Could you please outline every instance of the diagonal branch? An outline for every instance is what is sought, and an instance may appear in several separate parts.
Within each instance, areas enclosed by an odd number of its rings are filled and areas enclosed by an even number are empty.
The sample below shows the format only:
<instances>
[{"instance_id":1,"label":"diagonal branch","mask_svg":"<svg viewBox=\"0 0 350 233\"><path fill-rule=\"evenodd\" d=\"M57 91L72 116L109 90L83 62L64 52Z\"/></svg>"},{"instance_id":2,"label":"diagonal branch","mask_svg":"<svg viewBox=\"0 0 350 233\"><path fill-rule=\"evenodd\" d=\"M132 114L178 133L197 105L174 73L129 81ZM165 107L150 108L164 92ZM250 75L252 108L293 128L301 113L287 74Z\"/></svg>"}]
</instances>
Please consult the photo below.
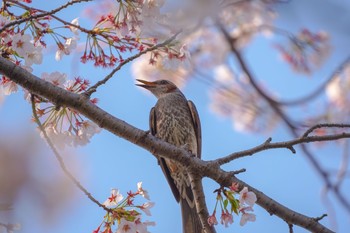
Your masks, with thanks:
<instances>
[{"instance_id":1,"label":"diagonal branch","mask_svg":"<svg viewBox=\"0 0 350 233\"><path fill-rule=\"evenodd\" d=\"M147 132L140 130L125 122L115 117L96 106L84 95L80 95L67 91L37 77L20 67L0 56L0 72L22 87L34 94L45 98L57 105L63 105L72 108L81 113L101 127L109 131L115 135L123 138L147 150L152 154L176 161L187 169L201 177L208 177L214 180L221 185L228 186L237 181L242 186L246 186L251 190L255 192L258 198L258 204L272 214L274 214L292 224L300 226L312 232L325 233L331 233L332 231L328 229L313 219L289 209L257 190L238 179L233 176L231 172L226 172L219 167L217 163L213 162L204 161L194 157L187 151L183 148L178 148L155 137Z\"/></svg>"}]
</instances>

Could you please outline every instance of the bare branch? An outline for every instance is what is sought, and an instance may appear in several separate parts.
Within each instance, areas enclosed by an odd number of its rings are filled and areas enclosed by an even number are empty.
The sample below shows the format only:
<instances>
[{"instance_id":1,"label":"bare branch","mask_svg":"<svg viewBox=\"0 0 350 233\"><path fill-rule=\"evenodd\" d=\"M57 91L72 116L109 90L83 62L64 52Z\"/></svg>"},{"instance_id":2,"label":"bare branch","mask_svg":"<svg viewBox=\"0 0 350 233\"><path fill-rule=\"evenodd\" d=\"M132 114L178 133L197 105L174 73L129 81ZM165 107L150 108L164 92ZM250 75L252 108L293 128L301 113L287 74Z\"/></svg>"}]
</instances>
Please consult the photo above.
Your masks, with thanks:
<instances>
[{"instance_id":1,"label":"bare branch","mask_svg":"<svg viewBox=\"0 0 350 233\"><path fill-rule=\"evenodd\" d=\"M346 124L330 123L324 123L322 124L318 124L314 126L313 126L306 131L302 136L302 137L306 137L312 132L317 129L322 128L350 128L350 124Z\"/></svg>"},{"instance_id":2,"label":"bare branch","mask_svg":"<svg viewBox=\"0 0 350 233\"><path fill-rule=\"evenodd\" d=\"M341 133L339 134L328 135L316 136L310 136L298 138L293 140L281 142L271 143L266 143L266 142L260 145L250 149L238 152L233 153L225 157L220 158L213 161L220 165L222 165L228 163L233 160L243 157L248 156L250 156L256 153L266 150L281 148L285 148L290 150L293 152L291 153L296 153L295 149L292 147L299 144L314 142L329 141L338 140L344 138L350 138L350 133Z\"/></svg>"},{"instance_id":3,"label":"bare branch","mask_svg":"<svg viewBox=\"0 0 350 233\"><path fill-rule=\"evenodd\" d=\"M323 214L322 216L314 218L314 220L318 222L319 221L328 216L327 214Z\"/></svg>"}]
</instances>

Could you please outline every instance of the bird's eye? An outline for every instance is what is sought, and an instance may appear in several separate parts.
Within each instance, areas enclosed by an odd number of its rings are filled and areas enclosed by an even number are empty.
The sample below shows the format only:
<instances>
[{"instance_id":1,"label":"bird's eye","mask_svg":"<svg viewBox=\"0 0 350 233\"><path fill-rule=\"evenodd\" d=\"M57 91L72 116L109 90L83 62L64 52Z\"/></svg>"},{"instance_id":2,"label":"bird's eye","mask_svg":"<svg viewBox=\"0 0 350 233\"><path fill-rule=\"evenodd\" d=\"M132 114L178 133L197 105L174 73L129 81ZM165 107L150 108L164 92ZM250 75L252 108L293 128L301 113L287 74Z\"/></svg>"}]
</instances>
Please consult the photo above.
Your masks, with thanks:
<instances>
[{"instance_id":1,"label":"bird's eye","mask_svg":"<svg viewBox=\"0 0 350 233\"><path fill-rule=\"evenodd\" d=\"M163 85L167 84L167 81L166 80L163 80L159 83Z\"/></svg>"}]
</instances>

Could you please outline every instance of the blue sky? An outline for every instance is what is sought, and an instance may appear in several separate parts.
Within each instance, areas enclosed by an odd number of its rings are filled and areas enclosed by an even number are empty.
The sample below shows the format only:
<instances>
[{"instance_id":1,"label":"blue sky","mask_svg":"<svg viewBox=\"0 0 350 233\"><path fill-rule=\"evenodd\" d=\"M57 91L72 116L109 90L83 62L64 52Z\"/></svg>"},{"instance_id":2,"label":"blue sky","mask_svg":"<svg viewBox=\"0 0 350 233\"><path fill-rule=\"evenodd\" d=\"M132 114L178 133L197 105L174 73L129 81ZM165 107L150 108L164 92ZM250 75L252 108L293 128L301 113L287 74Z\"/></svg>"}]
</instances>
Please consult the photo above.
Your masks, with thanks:
<instances>
[{"instance_id":1,"label":"blue sky","mask_svg":"<svg viewBox=\"0 0 350 233\"><path fill-rule=\"evenodd\" d=\"M124 195L130 190L135 190L137 182L142 181L156 205L152 210L152 216L145 219L158 222L156 226L148 229L153 233L179 233L181 229L180 210L155 159L149 152L134 145L104 130L94 137L89 145L64 157L68 165L78 178L96 198L102 202L108 197L111 188L119 188ZM291 72L288 66L279 59L277 53L272 50L272 42L260 36L248 47L244 50L244 55L253 71L261 80L280 96L291 98L304 95L328 78L330 74L349 52L344 50L344 42L349 39L349 35L343 33L342 22L346 22L346 15L340 18L336 28L331 20L335 18L329 5L318 8L318 12L308 13L317 1L310 1L303 3L294 0L289 4L281 4L278 8L282 17L277 20L278 25L294 32L305 27L316 30L323 29L331 33L334 52L325 66L311 77L302 76ZM223 167L228 170L248 169L238 177L289 208L314 218L328 212L320 197L322 182L312 169L298 147L296 156L286 150L273 150L262 152L251 157L239 159ZM26 193L25 189L19 196L19 202L15 204L14 219L22 224L22 231L27 233L36 232L91 232L101 223L104 212L89 200L78 190L69 193L70 200L66 203L56 207L52 213L38 213L36 205L37 201L33 195ZM283 127L279 127L273 132L262 135L256 134L244 134L234 131L231 120L219 118L209 110L208 85L194 79L183 90L184 94L196 104L202 123L203 147L202 157L206 160L214 159L233 152L253 147L263 142L270 136L276 141L292 139ZM155 97L146 94L136 87L130 71L130 65L126 65L107 85L103 86L95 96L100 99L99 106L113 115L141 129L147 130L149 111L156 101ZM7 97L0 109L0 137L6 137L6 134L19 134L25 127L34 130L35 124L29 124L31 115L30 105L23 99L23 92ZM48 53L45 57L44 65L35 67L34 74L39 76L43 72L64 71L71 78L78 74L82 77L87 78L93 83L106 75L109 70L96 68L90 64L84 65L73 59L66 57L59 63L54 60L54 53ZM235 223L227 229L218 224L217 232L288 232L287 224L279 218L270 215L263 209L255 206L256 222L239 227L239 217L235 217ZM45 147L31 161L37 177L50 182L52 177L63 176L50 150ZM336 146L326 145L322 147L310 146L324 164L337 168L341 151ZM349 226L349 216L330 195L335 208L339 232L346 232ZM204 183L209 211L213 210L215 195L211 192L219 186L209 179L204 179ZM66 10L62 15L68 14L67 20L75 18L74 11ZM297 114L303 114L303 110L294 109L290 111L298 118ZM321 222L329 227L329 217ZM302 228L295 227L294 232L305 232ZM280 41L278 36L271 41ZM348 180L343 187L349 187ZM57 190L58 194L65 190ZM56 186L61 189L66 186Z\"/></svg>"}]
</instances>

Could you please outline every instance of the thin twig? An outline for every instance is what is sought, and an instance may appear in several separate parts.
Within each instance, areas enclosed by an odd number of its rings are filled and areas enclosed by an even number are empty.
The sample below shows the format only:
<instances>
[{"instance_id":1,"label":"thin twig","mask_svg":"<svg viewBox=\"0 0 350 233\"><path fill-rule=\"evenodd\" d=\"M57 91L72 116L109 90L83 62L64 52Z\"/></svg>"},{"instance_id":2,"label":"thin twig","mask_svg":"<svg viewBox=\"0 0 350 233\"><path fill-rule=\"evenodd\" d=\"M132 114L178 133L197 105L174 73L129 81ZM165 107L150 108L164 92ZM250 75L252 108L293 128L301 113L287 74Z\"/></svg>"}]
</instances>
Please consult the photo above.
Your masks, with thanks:
<instances>
[{"instance_id":1,"label":"thin twig","mask_svg":"<svg viewBox=\"0 0 350 233\"><path fill-rule=\"evenodd\" d=\"M295 139L287 141L272 143L267 143L265 142L260 145L257 146L250 149L238 152L233 153L227 156L212 161L220 165L222 165L230 162L233 160L247 156L250 156L257 153L262 151L271 149L284 148L288 149L292 151L292 153L295 153L295 149L292 147L299 144L309 143L312 142L329 141L338 140L344 138L350 138L350 133L342 133L338 134L328 135L316 136L312 136L302 137Z\"/></svg>"},{"instance_id":2,"label":"thin twig","mask_svg":"<svg viewBox=\"0 0 350 233\"><path fill-rule=\"evenodd\" d=\"M322 124L318 124L308 129L302 136L302 137L306 137L312 132L317 129L322 128L350 128L350 124L346 124L332 123L320 123Z\"/></svg>"},{"instance_id":3,"label":"thin twig","mask_svg":"<svg viewBox=\"0 0 350 233\"><path fill-rule=\"evenodd\" d=\"M318 222L329 215L325 214L321 215L323 216L313 218L314 220Z\"/></svg>"},{"instance_id":4,"label":"thin twig","mask_svg":"<svg viewBox=\"0 0 350 233\"><path fill-rule=\"evenodd\" d=\"M62 157L59 153L50 139L47 134L39 119L35 109L35 104L34 97L35 97L32 93L31 97L32 109L34 119L48 144L50 148L53 152L60 166L64 173L81 191L93 202L103 209L108 212L112 211L109 209L92 196L92 194L88 192L88 190L84 187L80 183L68 169L66 166Z\"/></svg>"},{"instance_id":5,"label":"thin twig","mask_svg":"<svg viewBox=\"0 0 350 233\"><path fill-rule=\"evenodd\" d=\"M144 54L149 53L147 52L153 51L159 48L167 45L171 43L177 36L181 31L177 33L170 38L161 43L157 44L156 45L146 49L137 54L134 55L126 59L122 62L115 68L114 68L110 74L109 74L103 79L99 81L88 89L84 94L85 95L89 97L90 97L92 93L96 92L97 88L102 85L106 83L108 80L112 78L114 74L118 71L126 64L130 62Z\"/></svg>"},{"instance_id":6,"label":"thin twig","mask_svg":"<svg viewBox=\"0 0 350 233\"><path fill-rule=\"evenodd\" d=\"M0 29L0 33L4 31L6 29L12 26L18 25L24 22L29 21L35 19L41 18L49 15L51 16L56 13L66 8L71 5L73 5L76 3L93 1L91 0L77 0L73 1L70 1L63 5L55 9L48 12L44 11L42 11L43 13L35 15L30 15L32 16L27 17L14 21L11 22L5 25L1 28ZM6 1L25 7L25 9L32 9L27 6L16 1L8 0Z\"/></svg>"},{"instance_id":7,"label":"thin twig","mask_svg":"<svg viewBox=\"0 0 350 233\"><path fill-rule=\"evenodd\" d=\"M289 232L289 233L293 233L294 232L293 229L293 224L287 223L288 224Z\"/></svg>"}]
</instances>

